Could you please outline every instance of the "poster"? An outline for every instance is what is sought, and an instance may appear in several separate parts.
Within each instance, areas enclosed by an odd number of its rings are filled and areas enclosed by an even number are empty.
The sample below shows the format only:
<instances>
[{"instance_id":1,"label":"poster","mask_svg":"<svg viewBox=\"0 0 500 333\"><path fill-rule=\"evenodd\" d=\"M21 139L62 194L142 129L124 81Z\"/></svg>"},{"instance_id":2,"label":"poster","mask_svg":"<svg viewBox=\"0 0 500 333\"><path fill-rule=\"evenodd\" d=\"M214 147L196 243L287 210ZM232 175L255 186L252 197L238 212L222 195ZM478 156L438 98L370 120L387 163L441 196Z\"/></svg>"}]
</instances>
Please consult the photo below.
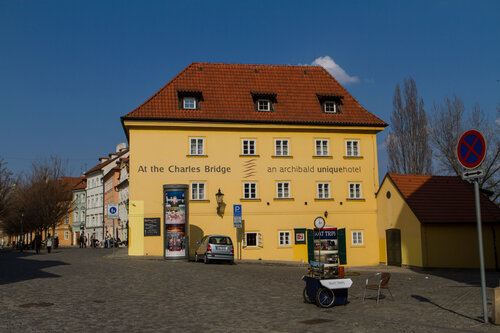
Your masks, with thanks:
<instances>
[{"instance_id":1,"label":"poster","mask_svg":"<svg viewBox=\"0 0 500 333\"><path fill-rule=\"evenodd\" d=\"M165 204L165 233L166 237L165 240L166 244L165 253L166 257L186 257L186 214L185 195L185 191L172 190L174 191L166 191Z\"/></svg>"}]
</instances>

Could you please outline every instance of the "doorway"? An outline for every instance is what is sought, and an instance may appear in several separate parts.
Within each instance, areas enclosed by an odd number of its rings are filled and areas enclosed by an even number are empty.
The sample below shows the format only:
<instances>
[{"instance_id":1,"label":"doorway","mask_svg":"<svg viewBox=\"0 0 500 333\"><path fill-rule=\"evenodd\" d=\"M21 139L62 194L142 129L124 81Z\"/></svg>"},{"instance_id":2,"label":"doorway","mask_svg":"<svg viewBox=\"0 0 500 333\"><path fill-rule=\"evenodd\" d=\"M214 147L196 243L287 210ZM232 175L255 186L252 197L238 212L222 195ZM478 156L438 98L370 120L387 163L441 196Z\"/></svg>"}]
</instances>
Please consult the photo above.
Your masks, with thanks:
<instances>
[{"instance_id":1,"label":"doorway","mask_svg":"<svg viewBox=\"0 0 500 333\"><path fill-rule=\"evenodd\" d=\"M386 236L387 258L387 265L394 266L401 266L402 262L401 257L401 233L400 229L387 229L386 232Z\"/></svg>"}]
</instances>

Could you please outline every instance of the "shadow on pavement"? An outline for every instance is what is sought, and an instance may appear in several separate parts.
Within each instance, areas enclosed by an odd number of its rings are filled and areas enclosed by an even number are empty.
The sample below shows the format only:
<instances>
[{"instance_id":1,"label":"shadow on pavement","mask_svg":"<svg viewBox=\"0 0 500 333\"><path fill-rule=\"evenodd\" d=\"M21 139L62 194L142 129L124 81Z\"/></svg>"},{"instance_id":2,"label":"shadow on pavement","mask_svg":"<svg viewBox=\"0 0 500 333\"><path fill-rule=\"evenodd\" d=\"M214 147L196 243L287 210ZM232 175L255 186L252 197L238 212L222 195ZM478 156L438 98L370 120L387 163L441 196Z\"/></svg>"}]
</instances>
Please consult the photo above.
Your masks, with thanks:
<instances>
[{"instance_id":1,"label":"shadow on pavement","mask_svg":"<svg viewBox=\"0 0 500 333\"><path fill-rule=\"evenodd\" d=\"M441 309L457 315L462 317L468 319L476 321L480 323L483 323L483 321L479 318L470 317L457 312L450 309L444 307L440 305L435 303L429 299L425 297L417 295L411 295L411 297L423 303L428 303L433 305Z\"/></svg>"},{"instance_id":2,"label":"shadow on pavement","mask_svg":"<svg viewBox=\"0 0 500 333\"><path fill-rule=\"evenodd\" d=\"M44 272L43 269L50 267L64 265L68 265L67 263L55 260L50 260L50 255L45 255L43 254L37 255L31 252L23 252L11 251L7 252L3 251L0 254L0 285L12 283L39 278L58 278L60 275ZM26 257L32 257L36 256L36 260L29 259Z\"/></svg>"},{"instance_id":3,"label":"shadow on pavement","mask_svg":"<svg viewBox=\"0 0 500 333\"><path fill-rule=\"evenodd\" d=\"M479 268L477 269L451 269L439 268L431 269L433 268L422 269L418 268L416 269L410 268L411 270L420 274L430 275L439 277L455 281L461 283L466 284L470 286L481 287L480 272ZM500 272L489 270L485 271L486 279L486 287L491 288L495 288L499 286Z\"/></svg>"}]
</instances>

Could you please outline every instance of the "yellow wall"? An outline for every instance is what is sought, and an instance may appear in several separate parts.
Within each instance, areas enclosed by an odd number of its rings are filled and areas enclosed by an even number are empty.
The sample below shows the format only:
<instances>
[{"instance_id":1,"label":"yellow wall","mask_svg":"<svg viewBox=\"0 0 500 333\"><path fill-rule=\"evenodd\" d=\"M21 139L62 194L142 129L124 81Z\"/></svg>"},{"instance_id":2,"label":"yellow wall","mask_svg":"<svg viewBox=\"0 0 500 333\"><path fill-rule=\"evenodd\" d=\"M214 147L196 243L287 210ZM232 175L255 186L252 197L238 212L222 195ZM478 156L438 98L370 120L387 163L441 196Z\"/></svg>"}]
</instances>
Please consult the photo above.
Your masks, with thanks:
<instances>
[{"instance_id":1,"label":"yellow wall","mask_svg":"<svg viewBox=\"0 0 500 333\"><path fill-rule=\"evenodd\" d=\"M378 208L378 241L380 245L380 262L387 263L386 230L391 229L399 229L401 232L401 255L402 265L423 266L421 234L421 224L415 215L405 201L390 179L386 178L381 187L377 196ZM392 195L388 200L387 195L388 190Z\"/></svg>"},{"instance_id":2,"label":"yellow wall","mask_svg":"<svg viewBox=\"0 0 500 333\"><path fill-rule=\"evenodd\" d=\"M479 268L479 253L477 229L477 225L472 223L464 225L432 224L424 225L424 243L426 263L426 267L476 268ZM482 229L484 261L486 269L495 269L495 262L492 226L489 224L483 224ZM497 251L500 251L500 226L498 223L495 227Z\"/></svg>"},{"instance_id":3,"label":"yellow wall","mask_svg":"<svg viewBox=\"0 0 500 333\"><path fill-rule=\"evenodd\" d=\"M314 218L328 212L325 224L340 228L345 227L347 235L347 253L349 265L366 265L378 263L378 239L376 229L376 201L374 195L378 188L378 176L376 135L382 128L348 128L260 125L197 124L158 122L124 122L129 134L130 152L130 225L131 231L129 255L163 255L163 227L161 237L143 237L143 218L148 217L160 217L163 224L163 184L189 184L193 182L206 182L206 201L189 201L190 253L193 257L197 242L206 234L226 234L236 241L236 230L233 226L232 204L242 204L245 232L262 232L264 246L260 248L244 248L242 259L285 260L296 260L301 257L294 254L294 228L312 228ZM205 156L189 156L189 137L205 138ZM290 139L290 157L274 157L274 139ZM361 158L345 158L345 139L359 139ZM276 181L290 181L291 199L281 200L276 198ZM315 157L315 139L329 139L330 157ZM317 200L316 182L330 182L332 200ZM257 197L261 200L243 200L243 182L257 182ZM363 200L348 200L348 182L361 182ZM242 156L242 139L256 139L257 156ZM364 230L364 247L351 247L350 230ZM215 193L220 189L224 194L225 211L223 217L216 215ZM279 247L278 231L290 231L292 242L291 247ZM352 168L359 172L318 173L318 167ZM174 167L200 168L200 172L172 172ZM226 173L205 170L206 166L231 168ZM291 170L291 167L314 168L314 172L301 172Z\"/></svg>"}]
</instances>

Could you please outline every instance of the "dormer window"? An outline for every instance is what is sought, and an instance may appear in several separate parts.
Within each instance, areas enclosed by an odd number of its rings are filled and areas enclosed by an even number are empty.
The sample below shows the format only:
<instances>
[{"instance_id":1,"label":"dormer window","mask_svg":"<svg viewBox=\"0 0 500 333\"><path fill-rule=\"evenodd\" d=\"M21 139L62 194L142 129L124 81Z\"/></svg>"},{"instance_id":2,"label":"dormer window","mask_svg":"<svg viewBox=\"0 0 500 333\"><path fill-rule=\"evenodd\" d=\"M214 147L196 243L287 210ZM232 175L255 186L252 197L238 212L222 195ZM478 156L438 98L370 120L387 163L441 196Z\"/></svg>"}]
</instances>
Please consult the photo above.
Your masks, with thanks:
<instances>
[{"instance_id":1,"label":"dormer window","mask_svg":"<svg viewBox=\"0 0 500 333\"><path fill-rule=\"evenodd\" d=\"M178 91L179 105L179 109L190 110L197 110L201 109L201 103L203 100L203 96L201 92L197 91Z\"/></svg>"},{"instance_id":2,"label":"dormer window","mask_svg":"<svg viewBox=\"0 0 500 333\"><path fill-rule=\"evenodd\" d=\"M258 99L257 105L258 111L271 111L271 104L270 100L264 99L260 99L259 101Z\"/></svg>"},{"instance_id":3,"label":"dormer window","mask_svg":"<svg viewBox=\"0 0 500 333\"><path fill-rule=\"evenodd\" d=\"M183 100L183 109L196 109L197 103L197 102L196 98L192 97L184 97Z\"/></svg>"},{"instance_id":4,"label":"dormer window","mask_svg":"<svg viewBox=\"0 0 500 333\"><path fill-rule=\"evenodd\" d=\"M332 101L325 101L323 105L323 111L326 113L338 113L338 109L339 111L340 109L338 102Z\"/></svg>"},{"instance_id":5,"label":"dormer window","mask_svg":"<svg viewBox=\"0 0 500 333\"><path fill-rule=\"evenodd\" d=\"M276 94L272 93L262 92L251 92L251 95L254 103L255 109L256 111L267 112L271 112L275 111L275 105L277 102Z\"/></svg>"},{"instance_id":6,"label":"dormer window","mask_svg":"<svg viewBox=\"0 0 500 333\"><path fill-rule=\"evenodd\" d=\"M335 95L319 95L318 93L317 97L324 113L341 113L341 107L342 101L343 96Z\"/></svg>"}]
</instances>

